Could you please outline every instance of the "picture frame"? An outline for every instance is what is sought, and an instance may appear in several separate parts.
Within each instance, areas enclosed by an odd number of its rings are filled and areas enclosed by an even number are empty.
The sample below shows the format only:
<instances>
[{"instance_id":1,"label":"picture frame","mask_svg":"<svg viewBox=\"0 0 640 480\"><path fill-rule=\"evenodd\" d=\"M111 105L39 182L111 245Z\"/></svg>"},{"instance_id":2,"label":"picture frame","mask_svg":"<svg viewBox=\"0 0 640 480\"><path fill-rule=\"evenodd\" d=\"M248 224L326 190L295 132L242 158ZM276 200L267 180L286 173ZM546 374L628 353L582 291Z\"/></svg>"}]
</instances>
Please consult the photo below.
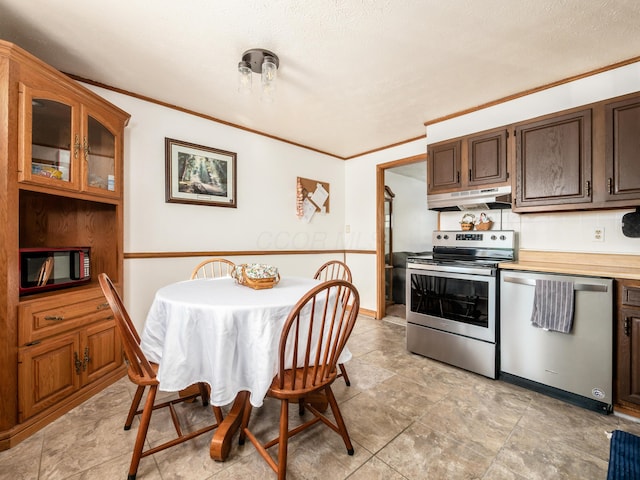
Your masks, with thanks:
<instances>
[{"instance_id":1,"label":"picture frame","mask_svg":"<svg viewBox=\"0 0 640 480\"><path fill-rule=\"evenodd\" d=\"M166 202L237 208L237 157L236 153L165 137L165 152Z\"/></svg>"}]
</instances>

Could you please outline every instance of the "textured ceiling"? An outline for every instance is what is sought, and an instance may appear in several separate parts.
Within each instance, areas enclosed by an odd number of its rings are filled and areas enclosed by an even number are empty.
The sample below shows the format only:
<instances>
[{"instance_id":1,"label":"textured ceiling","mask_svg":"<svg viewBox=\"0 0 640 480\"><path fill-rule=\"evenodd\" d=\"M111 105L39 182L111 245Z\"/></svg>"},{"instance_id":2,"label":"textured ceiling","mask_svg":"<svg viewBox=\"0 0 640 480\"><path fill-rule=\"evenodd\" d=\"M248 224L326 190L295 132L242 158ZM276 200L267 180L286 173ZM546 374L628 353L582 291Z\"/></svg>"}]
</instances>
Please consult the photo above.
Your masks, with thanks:
<instances>
[{"instance_id":1,"label":"textured ceiling","mask_svg":"<svg viewBox=\"0 0 640 480\"><path fill-rule=\"evenodd\" d=\"M230 123L345 158L425 135L425 122L527 90L640 56L640 2L636 0L271 0L127 0L0 0L0 38L13 42L64 72L201 113ZM270 105L260 101L258 75L254 75L254 93L248 97L237 93L237 64L244 50L265 47L280 56L277 98Z\"/></svg>"}]
</instances>

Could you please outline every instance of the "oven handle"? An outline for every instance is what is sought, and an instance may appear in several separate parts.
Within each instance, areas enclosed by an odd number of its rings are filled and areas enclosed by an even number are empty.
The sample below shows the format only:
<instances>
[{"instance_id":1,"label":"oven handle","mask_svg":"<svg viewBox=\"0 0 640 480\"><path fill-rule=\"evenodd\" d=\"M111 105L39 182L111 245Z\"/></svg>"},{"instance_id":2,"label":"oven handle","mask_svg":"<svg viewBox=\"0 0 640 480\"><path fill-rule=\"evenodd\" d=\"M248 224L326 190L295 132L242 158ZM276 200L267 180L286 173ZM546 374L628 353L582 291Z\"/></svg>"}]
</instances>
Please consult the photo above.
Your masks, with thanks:
<instances>
[{"instance_id":1,"label":"oven handle","mask_svg":"<svg viewBox=\"0 0 640 480\"><path fill-rule=\"evenodd\" d=\"M590 284L574 283L574 291L582 291L603 292L607 292L608 288L607 285ZM502 277L505 282L531 286L535 286L536 281L532 279L527 279L505 276Z\"/></svg>"},{"instance_id":2,"label":"oven handle","mask_svg":"<svg viewBox=\"0 0 640 480\"><path fill-rule=\"evenodd\" d=\"M469 275L493 277L496 277L496 269L487 267L449 266L430 264L417 264L407 263L407 269L410 269L416 273L436 272L443 273L452 273Z\"/></svg>"}]
</instances>

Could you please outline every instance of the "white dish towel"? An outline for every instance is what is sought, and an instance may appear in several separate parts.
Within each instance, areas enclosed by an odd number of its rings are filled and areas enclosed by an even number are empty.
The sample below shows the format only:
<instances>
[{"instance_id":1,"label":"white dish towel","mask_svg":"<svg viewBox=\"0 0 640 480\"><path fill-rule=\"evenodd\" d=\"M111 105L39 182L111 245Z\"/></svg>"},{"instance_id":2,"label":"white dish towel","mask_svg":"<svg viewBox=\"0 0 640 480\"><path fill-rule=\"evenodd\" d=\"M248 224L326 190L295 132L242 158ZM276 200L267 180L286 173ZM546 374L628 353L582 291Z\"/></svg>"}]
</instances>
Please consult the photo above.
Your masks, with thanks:
<instances>
[{"instance_id":1,"label":"white dish towel","mask_svg":"<svg viewBox=\"0 0 640 480\"><path fill-rule=\"evenodd\" d=\"M565 333L569 333L572 329L574 309L574 286L573 282L549 280L541 280L537 279L535 287L534 300L531 322L534 326L554 331Z\"/></svg>"}]
</instances>

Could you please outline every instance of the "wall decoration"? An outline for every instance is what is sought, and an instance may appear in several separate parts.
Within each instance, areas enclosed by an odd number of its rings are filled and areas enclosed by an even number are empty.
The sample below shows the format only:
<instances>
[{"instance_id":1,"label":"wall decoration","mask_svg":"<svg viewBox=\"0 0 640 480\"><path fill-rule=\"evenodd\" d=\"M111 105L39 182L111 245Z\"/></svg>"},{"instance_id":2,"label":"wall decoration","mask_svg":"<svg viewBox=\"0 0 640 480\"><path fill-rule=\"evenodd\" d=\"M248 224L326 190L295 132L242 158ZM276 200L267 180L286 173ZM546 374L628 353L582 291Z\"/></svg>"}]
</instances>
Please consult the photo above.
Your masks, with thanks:
<instances>
[{"instance_id":1,"label":"wall decoration","mask_svg":"<svg viewBox=\"0 0 640 480\"><path fill-rule=\"evenodd\" d=\"M316 212L329 213L329 183L298 177L296 188L296 212L298 217L308 223Z\"/></svg>"},{"instance_id":2,"label":"wall decoration","mask_svg":"<svg viewBox=\"0 0 640 480\"><path fill-rule=\"evenodd\" d=\"M237 181L236 172L236 153L226 151L181 141L165 137L166 187L166 202L206 205L237 208L236 190Z\"/></svg>"}]
</instances>

